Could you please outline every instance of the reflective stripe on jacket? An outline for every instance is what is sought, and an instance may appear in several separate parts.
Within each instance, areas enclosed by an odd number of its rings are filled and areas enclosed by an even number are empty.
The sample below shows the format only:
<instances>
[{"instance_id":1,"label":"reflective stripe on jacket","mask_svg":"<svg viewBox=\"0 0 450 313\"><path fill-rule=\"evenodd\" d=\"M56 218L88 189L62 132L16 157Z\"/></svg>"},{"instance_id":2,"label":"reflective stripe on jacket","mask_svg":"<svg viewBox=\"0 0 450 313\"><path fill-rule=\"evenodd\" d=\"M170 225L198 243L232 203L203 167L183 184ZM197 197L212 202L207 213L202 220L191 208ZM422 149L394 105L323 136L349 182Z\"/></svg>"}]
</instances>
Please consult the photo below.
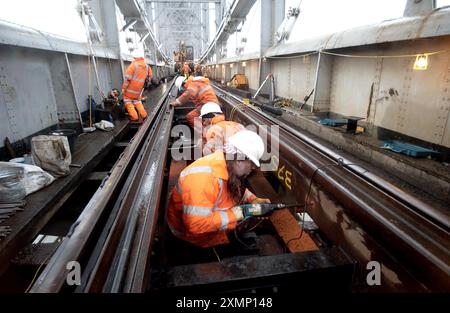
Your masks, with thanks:
<instances>
[{"instance_id":1,"label":"reflective stripe on jacket","mask_svg":"<svg viewBox=\"0 0 450 313\"><path fill-rule=\"evenodd\" d=\"M219 151L215 153L199 159L184 169L181 173L177 184L174 188L170 200L167 215L169 227L174 235L193 244L203 247L210 247L228 243L227 233L236 227L236 217L231 208L237 204L233 200L228 193L227 189L228 173L226 163L223 152ZM256 197L247 189L243 197L247 203L253 201Z\"/></svg>"},{"instance_id":2,"label":"reflective stripe on jacket","mask_svg":"<svg viewBox=\"0 0 450 313\"><path fill-rule=\"evenodd\" d=\"M135 100L138 99L144 87L145 80L152 77L152 72L151 67L146 64L144 58L135 58L133 62L127 68L124 82L122 86L124 92L123 96L127 98Z\"/></svg>"},{"instance_id":3,"label":"reflective stripe on jacket","mask_svg":"<svg viewBox=\"0 0 450 313\"><path fill-rule=\"evenodd\" d=\"M210 84L209 79L202 76L198 76L200 77L195 77L191 80L187 82L187 87L185 83L186 91L177 99L182 105L189 102L193 102L195 106L199 109L204 104L208 102L212 102L219 103L219 102Z\"/></svg>"},{"instance_id":4,"label":"reflective stripe on jacket","mask_svg":"<svg viewBox=\"0 0 450 313\"><path fill-rule=\"evenodd\" d=\"M240 131L244 130L245 128L242 124L232 121L225 121L224 115L218 115L213 118L210 125L204 133L205 144L204 149L204 154L214 153L218 149L222 149L224 144L227 142L228 138Z\"/></svg>"},{"instance_id":5,"label":"reflective stripe on jacket","mask_svg":"<svg viewBox=\"0 0 450 313\"><path fill-rule=\"evenodd\" d=\"M194 76L190 75L186 80L184 84L184 88L186 89L189 88L189 84L193 81L202 81L202 82L207 84L210 85L210 81L207 77L201 76Z\"/></svg>"}]
</instances>

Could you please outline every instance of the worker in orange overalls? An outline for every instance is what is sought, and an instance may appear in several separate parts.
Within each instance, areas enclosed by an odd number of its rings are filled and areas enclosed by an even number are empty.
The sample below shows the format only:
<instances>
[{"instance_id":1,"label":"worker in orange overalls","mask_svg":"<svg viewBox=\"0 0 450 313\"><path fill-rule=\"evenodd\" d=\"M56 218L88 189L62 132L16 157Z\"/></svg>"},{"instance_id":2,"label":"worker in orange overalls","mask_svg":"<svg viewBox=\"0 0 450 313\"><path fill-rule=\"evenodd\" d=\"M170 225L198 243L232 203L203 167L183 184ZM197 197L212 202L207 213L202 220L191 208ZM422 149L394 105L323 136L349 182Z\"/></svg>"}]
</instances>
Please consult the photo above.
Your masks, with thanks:
<instances>
[{"instance_id":1,"label":"worker in orange overalls","mask_svg":"<svg viewBox=\"0 0 450 313\"><path fill-rule=\"evenodd\" d=\"M203 147L203 155L208 155L219 149L223 149L224 145L228 142L228 138L240 131L245 130L245 128L242 124L232 121L226 121L220 106L216 103L212 102L208 102L202 106L200 116L202 119L202 125L203 129L202 136L204 144Z\"/></svg>"},{"instance_id":2,"label":"worker in orange overalls","mask_svg":"<svg viewBox=\"0 0 450 313\"><path fill-rule=\"evenodd\" d=\"M210 80L205 76L203 76L203 70L201 65L199 64L197 64L195 68L194 75L190 75L184 82L184 89L188 88L190 83L191 82L193 81L195 77L199 77L202 76L204 77L204 81L208 84L210 84Z\"/></svg>"},{"instance_id":3,"label":"worker in orange overalls","mask_svg":"<svg viewBox=\"0 0 450 313\"><path fill-rule=\"evenodd\" d=\"M241 208L235 205L243 203L270 203L269 199L258 198L243 186L245 179L255 168L260 166L259 161L264 151L264 144L259 135L251 131L243 130L230 137L223 151L219 150L207 156L200 158L184 169L181 173L177 183L172 192L167 212L168 225L172 233L179 238L201 247L211 247L229 243L227 233L235 229L238 221L244 220L244 213Z\"/></svg>"},{"instance_id":4,"label":"worker in orange overalls","mask_svg":"<svg viewBox=\"0 0 450 313\"><path fill-rule=\"evenodd\" d=\"M150 80L152 76L152 71L150 66L146 64L144 58L135 52L133 62L129 65L126 71L125 79L122 86L122 90L124 105L127 111L131 121L139 121L139 115L143 119L147 118L147 113L141 101L141 97L144 87L146 80Z\"/></svg>"},{"instance_id":5,"label":"worker in orange overalls","mask_svg":"<svg viewBox=\"0 0 450 313\"><path fill-rule=\"evenodd\" d=\"M196 64L194 68L194 76L203 76L203 68L201 64Z\"/></svg>"},{"instance_id":6,"label":"worker in orange overalls","mask_svg":"<svg viewBox=\"0 0 450 313\"><path fill-rule=\"evenodd\" d=\"M219 103L219 102L210 84L209 79L202 76L197 76L188 81L186 86L184 78L179 76L175 82L176 87L181 91L184 87L186 88L182 94L176 100L171 103L172 106L177 106L191 102L195 104L195 109L190 112L186 115L186 119L193 128L195 119L199 117L201 108L204 104L208 102L212 102Z\"/></svg>"},{"instance_id":7,"label":"worker in orange overalls","mask_svg":"<svg viewBox=\"0 0 450 313\"><path fill-rule=\"evenodd\" d=\"M191 70L190 72L190 68L188 62L185 62L182 69L182 74L186 77L184 78L188 78L190 74Z\"/></svg>"}]
</instances>

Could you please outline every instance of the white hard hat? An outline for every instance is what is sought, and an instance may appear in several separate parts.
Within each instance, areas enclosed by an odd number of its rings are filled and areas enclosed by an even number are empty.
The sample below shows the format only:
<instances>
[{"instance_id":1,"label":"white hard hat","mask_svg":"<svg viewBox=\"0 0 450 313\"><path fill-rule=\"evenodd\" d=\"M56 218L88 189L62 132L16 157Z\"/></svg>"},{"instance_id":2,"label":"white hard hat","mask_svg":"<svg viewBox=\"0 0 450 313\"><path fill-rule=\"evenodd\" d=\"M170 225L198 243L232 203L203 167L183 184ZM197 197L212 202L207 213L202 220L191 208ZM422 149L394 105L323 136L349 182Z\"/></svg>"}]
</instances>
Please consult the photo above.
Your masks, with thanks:
<instances>
[{"instance_id":1,"label":"white hard hat","mask_svg":"<svg viewBox=\"0 0 450 313\"><path fill-rule=\"evenodd\" d=\"M223 113L220 107L217 103L213 102L206 102L202 107L200 113L200 117L202 117L210 113L217 113L221 114Z\"/></svg>"},{"instance_id":2,"label":"white hard hat","mask_svg":"<svg viewBox=\"0 0 450 313\"><path fill-rule=\"evenodd\" d=\"M132 51L131 54L133 58L138 58L143 57L143 53L142 53L137 49L136 49Z\"/></svg>"},{"instance_id":3,"label":"white hard hat","mask_svg":"<svg viewBox=\"0 0 450 313\"><path fill-rule=\"evenodd\" d=\"M229 138L227 143L233 146L242 153L250 159L255 165L259 167L260 165L259 159L261 158L264 152L264 145L263 141L260 136L256 133L252 131L247 130L243 130L238 132Z\"/></svg>"},{"instance_id":4,"label":"white hard hat","mask_svg":"<svg viewBox=\"0 0 450 313\"><path fill-rule=\"evenodd\" d=\"M181 76L177 78L175 82L176 89L177 87L179 91L180 90L181 90L183 84L186 78L183 76Z\"/></svg>"}]
</instances>

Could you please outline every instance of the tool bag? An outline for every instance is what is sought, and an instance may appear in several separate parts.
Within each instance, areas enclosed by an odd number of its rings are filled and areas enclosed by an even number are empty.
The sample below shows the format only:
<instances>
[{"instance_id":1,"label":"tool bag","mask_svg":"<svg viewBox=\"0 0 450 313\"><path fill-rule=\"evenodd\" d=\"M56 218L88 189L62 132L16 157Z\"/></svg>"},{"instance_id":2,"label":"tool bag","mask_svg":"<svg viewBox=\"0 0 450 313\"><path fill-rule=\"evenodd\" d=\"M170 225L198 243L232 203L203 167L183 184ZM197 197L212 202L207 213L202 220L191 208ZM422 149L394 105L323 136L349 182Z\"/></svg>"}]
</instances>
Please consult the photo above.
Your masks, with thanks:
<instances>
[{"instance_id":1,"label":"tool bag","mask_svg":"<svg viewBox=\"0 0 450 313\"><path fill-rule=\"evenodd\" d=\"M33 159L36 165L47 171L55 177L67 176L70 172L71 156L69 143L66 136L51 136L41 135L39 136L33 137L31 142Z\"/></svg>"}]
</instances>

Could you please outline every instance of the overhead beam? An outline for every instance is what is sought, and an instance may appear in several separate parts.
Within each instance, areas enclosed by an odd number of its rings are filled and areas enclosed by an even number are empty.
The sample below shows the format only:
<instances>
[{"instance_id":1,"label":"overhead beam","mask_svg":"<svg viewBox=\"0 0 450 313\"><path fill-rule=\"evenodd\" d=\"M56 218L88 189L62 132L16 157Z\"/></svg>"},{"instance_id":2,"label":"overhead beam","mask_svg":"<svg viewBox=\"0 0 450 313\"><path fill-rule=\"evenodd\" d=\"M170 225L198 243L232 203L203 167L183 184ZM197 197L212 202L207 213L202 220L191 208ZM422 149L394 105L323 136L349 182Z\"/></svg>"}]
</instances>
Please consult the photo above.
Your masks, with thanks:
<instances>
[{"instance_id":1,"label":"overhead beam","mask_svg":"<svg viewBox=\"0 0 450 313\"><path fill-rule=\"evenodd\" d=\"M328 50L375 44L395 42L406 40L416 40L424 38L444 36L450 35L450 7L434 11L430 15L401 18L385 21L378 23L349 29L331 34L320 35L309 39L305 39L272 47L263 55L267 57L294 54L308 53L313 51Z\"/></svg>"},{"instance_id":2,"label":"overhead beam","mask_svg":"<svg viewBox=\"0 0 450 313\"><path fill-rule=\"evenodd\" d=\"M64 52L79 55L89 55L89 53L85 42L81 42L67 39L44 32L40 31L24 26L4 21L0 21L1 44L45 50L56 52ZM109 47L99 46L97 45L93 47L94 56L104 58L118 59L119 56L116 50Z\"/></svg>"},{"instance_id":3,"label":"overhead beam","mask_svg":"<svg viewBox=\"0 0 450 313\"><path fill-rule=\"evenodd\" d=\"M125 31L127 29L132 27L137 23L137 19L133 18L131 19L125 24L121 30L121 31Z\"/></svg>"},{"instance_id":4,"label":"overhead beam","mask_svg":"<svg viewBox=\"0 0 450 313\"><path fill-rule=\"evenodd\" d=\"M261 23L260 42L260 48L259 46L260 56L260 60L262 59L268 49L273 45L274 41L274 35L276 30L282 22L283 20L285 8L285 0L274 1L270 0L261 0L261 21L266 21L263 23ZM259 68L259 84L261 85L267 76L271 71L271 66L270 62L266 62L260 61ZM261 92L268 94L270 93L270 84L267 84L262 87Z\"/></svg>"},{"instance_id":5,"label":"overhead beam","mask_svg":"<svg viewBox=\"0 0 450 313\"><path fill-rule=\"evenodd\" d=\"M219 3L222 1L218 0L191 0L187 1L173 0L158 0L154 1L148 0L145 2L150 3L152 2L157 3Z\"/></svg>"},{"instance_id":6,"label":"overhead beam","mask_svg":"<svg viewBox=\"0 0 450 313\"><path fill-rule=\"evenodd\" d=\"M407 0L405 7L403 16L406 17L425 15L426 15L430 14L433 10L435 5L435 0L424 0L420 1L414 0Z\"/></svg>"},{"instance_id":7,"label":"overhead beam","mask_svg":"<svg viewBox=\"0 0 450 313\"><path fill-rule=\"evenodd\" d=\"M164 28L177 27L184 27L182 28L189 27L198 27L203 25L198 23L196 24L164 24L160 26L160 28Z\"/></svg>"},{"instance_id":8,"label":"overhead beam","mask_svg":"<svg viewBox=\"0 0 450 313\"><path fill-rule=\"evenodd\" d=\"M225 42L231 34L235 32L237 27L239 23L236 23L237 20L244 20L246 16L257 0L234 0L229 10L225 14L225 16L222 21L216 32L214 39L210 43L207 49L202 54L199 61L202 62L208 57L213 48L217 47L221 42Z\"/></svg>"},{"instance_id":9,"label":"overhead beam","mask_svg":"<svg viewBox=\"0 0 450 313\"><path fill-rule=\"evenodd\" d=\"M117 5L124 16L125 19L134 18L138 20L135 27L141 37L141 38L149 33L147 40L148 42L147 46L152 44L156 47L159 54L165 62L169 62L170 60L161 49L161 46L154 33L153 32L153 28L150 23L148 13L146 12L146 8L142 8L139 3L135 1L121 0L115 0ZM157 62L156 58L154 62Z\"/></svg>"},{"instance_id":10,"label":"overhead beam","mask_svg":"<svg viewBox=\"0 0 450 313\"><path fill-rule=\"evenodd\" d=\"M170 30L167 32L174 33L197 33L197 31L191 30Z\"/></svg>"}]
</instances>

